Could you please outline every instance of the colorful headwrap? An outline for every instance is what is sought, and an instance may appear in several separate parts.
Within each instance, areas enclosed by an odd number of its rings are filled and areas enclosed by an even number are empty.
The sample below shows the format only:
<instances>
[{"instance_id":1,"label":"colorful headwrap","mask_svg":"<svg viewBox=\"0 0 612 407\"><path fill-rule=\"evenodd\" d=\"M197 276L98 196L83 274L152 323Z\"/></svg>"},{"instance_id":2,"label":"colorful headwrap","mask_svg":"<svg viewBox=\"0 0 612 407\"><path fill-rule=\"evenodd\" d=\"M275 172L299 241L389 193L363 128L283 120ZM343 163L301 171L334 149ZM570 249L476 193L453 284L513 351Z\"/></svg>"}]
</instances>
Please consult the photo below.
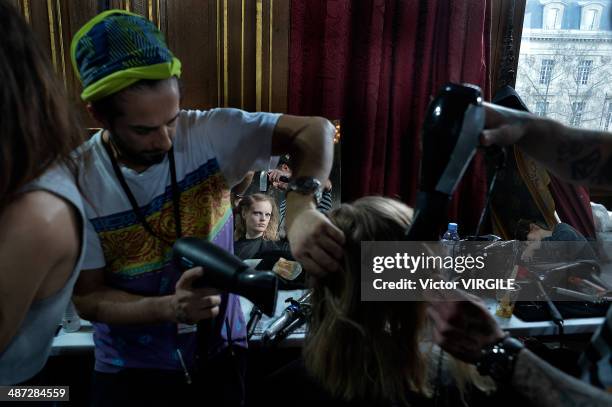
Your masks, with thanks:
<instances>
[{"instance_id":1,"label":"colorful headwrap","mask_svg":"<svg viewBox=\"0 0 612 407\"><path fill-rule=\"evenodd\" d=\"M169 50L161 33L153 23L139 15L121 10L108 10L96 16L83 26L75 35L71 44L71 57L74 69L84 88L81 97L84 101L94 101L113 94L129 86L142 79L166 79L174 76L181 77L181 63Z\"/></svg>"}]
</instances>

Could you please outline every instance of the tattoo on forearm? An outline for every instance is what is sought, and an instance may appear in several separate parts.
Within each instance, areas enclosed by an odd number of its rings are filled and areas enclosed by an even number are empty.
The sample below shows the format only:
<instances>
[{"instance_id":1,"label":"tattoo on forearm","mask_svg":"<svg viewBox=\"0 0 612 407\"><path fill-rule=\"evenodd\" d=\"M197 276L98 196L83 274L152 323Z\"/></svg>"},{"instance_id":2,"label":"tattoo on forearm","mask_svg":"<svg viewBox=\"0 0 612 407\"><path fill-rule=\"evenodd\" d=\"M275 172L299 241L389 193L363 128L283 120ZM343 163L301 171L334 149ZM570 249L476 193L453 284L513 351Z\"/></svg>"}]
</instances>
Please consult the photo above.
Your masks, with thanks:
<instances>
[{"instance_id":1,"label":"tattoo on forearm","mask_svg":"<svg viewBox=\"0 0 612 407\"><path fill-rule=\"evenodd\" d=\"M612 146L612 140L609 134L587 131L576 129L567 129L556 134L558 139L556 151L556 163L551 167L558 171L561 176L569 180L583 184L606 187L612 186L612 156L610 153Z\"/></svg>"},{"instance_id":2,"label":"tattoo on forearm","mask_svg":"<svg viewBox=\"0 0 612 407\"><path fill-rule=\"evenodd\" d=\"M513 387L534 405L545 407L551 406L560 407L602 407L611 405L612 397L603 391L580 381L558 370L535 356L528 351L522 351L517 362L513 380Z\"/></svg>"},{"instance_id":3,"label":"tattoo on forearm","mask_svg":"<svg viewBox=\"0 0 612 407\"><path fill-rule=\"evenodd\" d=\"M609 157L590 180L591 185L598 186L608 186L612 185L612 157Z\"/></svg>"},{"instance_id":4,"label":"tattoo on forearm","mask_svg":"<svg viewBox=\"0 0 612 407\"><path fill-rule=\"evenodd\" d=\"M601 164L602 159L601 152L599 147L595 147L579 158L574 160L570 161L571 175L571 179L577 181L583 181L593 176Z\"/></svg>"},{"instance_id":5,"label":"tattoo on forearm","mask_svg":"<svg viewBox=\"0 0 612 407\"><path fill-rule=\"evenodd\" d=\"M557 150L558 161L563 162L571 159L582 153L585 147L585 144L578 141L569 141L567 142L562 142L559 146Z\"/></svg>"}]
</instances>

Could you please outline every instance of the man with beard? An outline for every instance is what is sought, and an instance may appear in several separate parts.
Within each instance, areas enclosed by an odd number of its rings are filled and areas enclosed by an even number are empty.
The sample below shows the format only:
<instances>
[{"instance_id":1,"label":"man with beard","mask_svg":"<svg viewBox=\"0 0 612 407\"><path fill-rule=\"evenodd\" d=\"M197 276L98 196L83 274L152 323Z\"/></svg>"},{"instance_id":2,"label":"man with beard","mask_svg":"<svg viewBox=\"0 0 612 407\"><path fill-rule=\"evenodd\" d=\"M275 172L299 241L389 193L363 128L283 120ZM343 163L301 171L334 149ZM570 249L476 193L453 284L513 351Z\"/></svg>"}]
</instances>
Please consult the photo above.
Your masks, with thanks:
<instances>
[{"instance_id":1,"label":"man with beard","mask_svg":"<svg viewBox=\"0 0 612 407\"><path fill-rule=\"evenodd\" d=\"M246 337L244 318L236 295L192 286L206 271L196 267L181 273L171 262L171 245L181 236L197 236L211 241L227 250L233 249L230 189L244 178L248 171L271 168L271 156L288 153L297 158L294 191L287 196L289 237L295 258L312 274L338 271L344 235L315 209L313 197L331 169L334 127L326 119L263 113L250 113L235 109L214 109L207 111L180 110L180 61L171 54L157 28L142 16L119 10L109 10L93 18L74 35L71 48L72 62L84 89L81 95L93 117L104 127L79 149L82 166L80 176L88 219L89 234L83 270L75 288L74 301L82 317L93 321L96 359L92 393L94 405L186 403L196 397L214 405L242 405L244 398L244 377ZM195 364L196 338L193 324L206 319L214 319L205 362Z\"/></svg>"}]
</instances>

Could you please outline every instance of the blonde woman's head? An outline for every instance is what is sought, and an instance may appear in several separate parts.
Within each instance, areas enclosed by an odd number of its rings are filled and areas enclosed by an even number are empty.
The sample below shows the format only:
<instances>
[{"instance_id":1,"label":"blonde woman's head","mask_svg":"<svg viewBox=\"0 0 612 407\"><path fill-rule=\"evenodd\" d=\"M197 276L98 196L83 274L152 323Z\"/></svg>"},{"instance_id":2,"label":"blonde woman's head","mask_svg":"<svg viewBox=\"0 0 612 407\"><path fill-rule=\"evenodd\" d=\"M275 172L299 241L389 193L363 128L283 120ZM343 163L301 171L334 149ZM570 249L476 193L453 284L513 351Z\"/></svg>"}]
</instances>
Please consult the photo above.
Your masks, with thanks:
<instances>
[{"instance_id":1,"label":"blonde woman's head","mask_svg":"<svg viewBox=\"0 0 612 407\"><path fill-rule=\"evenodd\" d=\"M306 367L325 389L334 396L346 400L364 400L376 403L381 401L407 405L410 391L429 398L432 393L430 384L435 370L432 366L432 358L426 353L433 350L430 342L428 347L425 338L427 329L426 302L362 302L360 297L361 291L361 241L402 241L407 227L412 223L413 209L398 201L382 197L364 197L350 204L344 204L329 215L332 222L344 232L346 240L344 253L345 259L344 270L316 280L313 287L311 324L304 349L304 358ZM462 397L469 382L483 391L490 391L495 387L491 381L479 376L473 367L449 357L444 357Z\"/></svg>"},{"instance_id":2,"label":"blonde woman's head","mask_svg":"<svg viewBox=\"0 0 612 407\"><path fill-rule=\"evenodd\" d=\"M330 220L343 231L346 238L344 271L332 274L315 282L313 289L313 312L310 330L304 350L305 366L331 394L346 400L365 399L401 402L409 391L427 394L427 372L425 359L419 349L419 343L426 318L424 304L417 302L360 302L360 241L391 241L402 240L406 229L412 220L413 212L411 208L396 200L380 197L364 197L350 204L345 204L330 213Z\"/></svg>"},{"instance_id":3,"label":"blonde woman's head","mask_svg":"<svg viewBox=\"0 0 612 407\"><path fill-rule=\"evenodd\" d=\"M278 230L278 222L279 218L277 206L272 197L264 194L252 194L244 197L240 202L237 209L235 237L235 241L242 238L252 239L261 237L265 240L278 240L277 234Z\"/></svg>"}]
</instances>

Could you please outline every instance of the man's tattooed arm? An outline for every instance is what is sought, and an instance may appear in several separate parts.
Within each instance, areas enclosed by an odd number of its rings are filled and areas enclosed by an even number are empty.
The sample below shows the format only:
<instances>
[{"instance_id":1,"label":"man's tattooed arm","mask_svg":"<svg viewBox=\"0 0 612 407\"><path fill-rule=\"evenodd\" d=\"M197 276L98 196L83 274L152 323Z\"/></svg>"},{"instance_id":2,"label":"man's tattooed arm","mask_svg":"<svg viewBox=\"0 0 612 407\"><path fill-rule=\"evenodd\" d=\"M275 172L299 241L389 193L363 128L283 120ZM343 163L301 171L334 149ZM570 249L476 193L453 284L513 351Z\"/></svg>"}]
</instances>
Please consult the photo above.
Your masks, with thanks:
<instances>
[{"instance_id":1,"label":"man's tattooed arm","mask_svg":"<svg viewBox=\"0 0 612 407\"><path fill-rule=\"evenodd\" d=\"M612 134L589 130L568 127L549 120L534 118L531 122L526 124L525 136L518 143L520 148L547 167L554 174L560 178L576 184L612 189Z\"/></svg>"},{"instance_id":2,"label":"man's tattooed arm","mask_svg":"<svg viewBox=\"0 0 612 407\"><path fill-rule=\"evenodd\" d=\"M557 407L608 407L612 405L612 395L579 380L558 370L536 356L528 350L524 349L519 353L512 381L513 388L531 402L533 406L544 407L552 406Z\"/></svg>"}]
</instances>

